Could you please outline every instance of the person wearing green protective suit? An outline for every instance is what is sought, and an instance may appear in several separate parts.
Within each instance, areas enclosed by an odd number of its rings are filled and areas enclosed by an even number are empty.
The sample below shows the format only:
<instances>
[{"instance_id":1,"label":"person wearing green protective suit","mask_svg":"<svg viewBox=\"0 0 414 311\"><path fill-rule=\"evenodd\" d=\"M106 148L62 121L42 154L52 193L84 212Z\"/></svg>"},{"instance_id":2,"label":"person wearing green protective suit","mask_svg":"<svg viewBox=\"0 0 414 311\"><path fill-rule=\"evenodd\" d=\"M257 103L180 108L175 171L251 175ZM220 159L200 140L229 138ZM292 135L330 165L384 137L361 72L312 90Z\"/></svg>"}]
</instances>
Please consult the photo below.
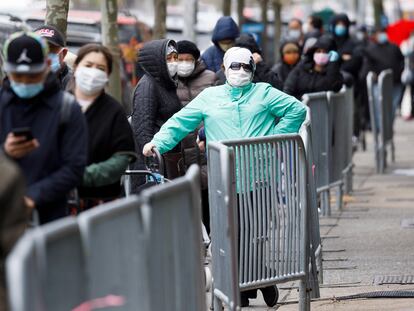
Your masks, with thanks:
<instances>
[{"instance_id":1,"label":"person wearing green protective suit","mask_svg":"<svg viewBox=\"0 0 414 311\"><path fill-rule=\"evenodd\" d=\"M276 134L297 133L305 118L306 114L305 106L295 98L282 92L266 83L252 83L255 67L252 53L246 48L235 47L228 50L224 56L224 67L226 79L226 84L205 89L193 100L168 120L150 142L143 147L143 154L150 157L153 153L153 147L157 148L161 153L165 153L174 147L190 132L196 129L200 123L204 122L205 135L208 142L242 138L267 136ZM276 286L261 288L267 306L274 306L277 301L278 294ZM256 298L256 290L241 292L242 306L249 306L249 298Z\"/></svg>"}]
</instances>

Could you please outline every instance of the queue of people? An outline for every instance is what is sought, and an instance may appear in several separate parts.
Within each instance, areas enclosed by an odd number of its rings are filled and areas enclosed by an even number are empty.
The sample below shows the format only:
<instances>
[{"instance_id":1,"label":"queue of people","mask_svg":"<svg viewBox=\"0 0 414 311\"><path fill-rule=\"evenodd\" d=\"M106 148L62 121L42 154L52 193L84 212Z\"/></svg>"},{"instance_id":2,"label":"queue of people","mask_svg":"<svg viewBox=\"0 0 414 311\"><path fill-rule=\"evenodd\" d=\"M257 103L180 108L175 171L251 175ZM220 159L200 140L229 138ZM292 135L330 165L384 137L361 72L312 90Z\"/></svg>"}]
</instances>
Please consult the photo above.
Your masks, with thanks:
<instances>
[{"instance_id":1,"label":"queue of people","mask_svg":"<svg viewBox=\"0 0 414 311\"><path fill-rule=\"evenodd\" d=\"M354 38L351 34L349 18L344 14L337 14L325 30L319 17L310 15L305 27L300 19L292 19L280 45L280 61L273 65L266 60L266 56L251 34L241 34L237 25L230 16L219 18L212 36L213 45L202 54L195 43L185 40L177 42L169 39L154 40L146 43L139 52L139 64L144 73L133 92L133 106L130 123L120 103L105 91L114 64L110 50L99 44L88 44L80 48L72 69L64 61L67 49L64 37L56 27L43 25L32 32L16 33L9 38L4 48L6 78L0 87L0 144L12 176L17 165L25 181L26 188L19 206L25 206L27 213L21 216L16 235L21 234L21 222L27 223L31 213L38 213L41 225L72 213L68 206L68 197L75 195L79 200L78 212L122 196L121 179L128 166L142 170L145 166L145 157L151 156L155 147L163 154L165 170L162 174L170 180L181 176L190 165L195 163L202 167L203 222L209 232L209 215L205 149L207 142L297 132L305 118L306 109L300 101L304 94L323 91L338 91L345 85L355 87L355 136L368 125L367 96L365 78L369 71L379 72L390 67L394 73L394 109L398 108L401 101L403 86L400 78L404 67L404 59L398 47L390 42L384 29L379 29L370 40L362 27ZM274 306L277 301L277 287L261 288L267 306ZM242 306L249 306L249 299L257 297L255 290L242 293ZM138 192L145 186L145 178L133 178L133 191ZM410 68L414 68L414 57L411 53ZM17 183L21 183L17 177L11 177ZM15 188L21 193L23 188Z\"/></svg>"}]
</instances>

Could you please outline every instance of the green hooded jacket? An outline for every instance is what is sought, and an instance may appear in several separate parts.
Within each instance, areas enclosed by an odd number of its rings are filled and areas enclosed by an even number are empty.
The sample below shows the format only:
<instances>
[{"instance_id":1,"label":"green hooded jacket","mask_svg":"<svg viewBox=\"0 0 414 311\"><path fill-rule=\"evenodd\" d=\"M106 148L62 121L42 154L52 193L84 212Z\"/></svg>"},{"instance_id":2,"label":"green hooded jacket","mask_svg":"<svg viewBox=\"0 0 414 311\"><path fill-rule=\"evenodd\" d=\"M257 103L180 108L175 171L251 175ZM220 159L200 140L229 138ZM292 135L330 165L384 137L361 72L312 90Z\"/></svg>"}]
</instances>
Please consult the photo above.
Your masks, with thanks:
<instances>
[{"instance_id":1,"label":"green hooded jacket","mask_svg":"<svg viewBox=\"0 0 414 311\"><path fill-rule=\"evenodd\" d=\"M306 109L304 105L295 98L282 92L266 83L252 83L238 89L227 84L206 89L187 105L169 119L151 141L161 153L165 153L174 147L190 132L196 129L200 123L204 122L205 131L207 142L254 137L258 137L279 134L296 133L305 119Z\"/></svg>"}]
</instances>

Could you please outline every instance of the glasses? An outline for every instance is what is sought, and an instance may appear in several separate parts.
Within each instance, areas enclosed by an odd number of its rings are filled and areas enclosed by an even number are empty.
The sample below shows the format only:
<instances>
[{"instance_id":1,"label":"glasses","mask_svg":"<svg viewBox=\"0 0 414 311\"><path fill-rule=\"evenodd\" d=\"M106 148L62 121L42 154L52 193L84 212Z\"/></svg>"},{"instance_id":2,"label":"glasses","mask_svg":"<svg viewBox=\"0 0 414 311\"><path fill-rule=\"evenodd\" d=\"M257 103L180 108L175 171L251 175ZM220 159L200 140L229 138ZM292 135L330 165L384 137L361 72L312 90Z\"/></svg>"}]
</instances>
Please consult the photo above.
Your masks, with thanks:
<instances>
[{"instance_id":1,"label":"glasses","mask_svg":"<svg viewBox=\"0 0 414 311\"><path fill-rule=\"evenodd\" d=\"M229 68L233 70L240 70L240 68L242 68L247 72L253 72L253 66L250 64L241 63L237 62L232 62L234 63L231 63Z\"/></svg>"}]
</instances>

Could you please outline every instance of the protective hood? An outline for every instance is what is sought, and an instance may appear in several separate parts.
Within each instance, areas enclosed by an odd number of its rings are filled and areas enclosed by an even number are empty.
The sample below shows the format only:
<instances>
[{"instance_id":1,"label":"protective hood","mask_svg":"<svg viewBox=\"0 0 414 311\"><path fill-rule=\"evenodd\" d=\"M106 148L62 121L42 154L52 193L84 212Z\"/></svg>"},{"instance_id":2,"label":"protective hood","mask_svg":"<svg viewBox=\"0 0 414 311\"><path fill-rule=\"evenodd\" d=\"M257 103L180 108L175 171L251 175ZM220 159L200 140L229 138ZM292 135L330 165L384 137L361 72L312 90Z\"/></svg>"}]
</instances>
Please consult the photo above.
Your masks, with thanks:
<instances>
[{"instance_id":1,"label":"protective hood","mask_svg":"<svg viewBox=\"0 0 414 311\"><path fill-rule=\"evenodd\" d=\"M237 25L233 19L229 16L225 16L220 18L217 22L212 35L212 42L216 45L218 45L218 41L224 40L225 39L235 39L240 36L238 35L240 34L239 29Z\"/></svg>"},{"instance_id":2,"label":"protective hood","mask_svg":"<svg viewBox=\"0 0 414 311\"><path fill-rule=\"evenodd\" d=\"M300 46L297 41L289 40L283 40L280 45L279 51L281 58L283 54L283 51L284 47L288 44L293 44L298 47L299 52L301 55L301 51L302 51Z\"/></svg>"},{"instance_id":3,"label":"protective hood","mask_svg":"<svg viewBox=\"0 0 414 311\"><path fill-rule=\"evenodd\" d=\"M170 76L168 70L166 59L166 50L168 45L171 44L177 49L175 41L167 39L160 39L147 42L139 51L139 64L146 73L151 76L157 81L167 88L177 88L177 81Z\"/></svg>"},{"instance_id":4,"label":"protective hood","mask_svg":"<svg viewBox=\"0 0 414 311\"><path fill-rule=\"evenodd\" d=\"M332 50L337 50L337 47L335 42L331 36L324 34L326 35L322 35L312 47L308 49L308 50L305 55L308 57L313 57L314 52L318 49L324 49L328 52Z\"/></svg>"},{"instance_id":5,"label":"protective hood","mask_svg":"<svg viewBox=\"0 0 414 311\"><path fill-rule=\"evenodd\" d=\"M347 30L346 35L343 37L349 37L349 35L350 21L347 15L348 14L342 13L340 14L338 14L332 17L330 24L330 31L336 38L335 31L335 25L340 21L344 23Z\"/></svg>"}]
</instances>

